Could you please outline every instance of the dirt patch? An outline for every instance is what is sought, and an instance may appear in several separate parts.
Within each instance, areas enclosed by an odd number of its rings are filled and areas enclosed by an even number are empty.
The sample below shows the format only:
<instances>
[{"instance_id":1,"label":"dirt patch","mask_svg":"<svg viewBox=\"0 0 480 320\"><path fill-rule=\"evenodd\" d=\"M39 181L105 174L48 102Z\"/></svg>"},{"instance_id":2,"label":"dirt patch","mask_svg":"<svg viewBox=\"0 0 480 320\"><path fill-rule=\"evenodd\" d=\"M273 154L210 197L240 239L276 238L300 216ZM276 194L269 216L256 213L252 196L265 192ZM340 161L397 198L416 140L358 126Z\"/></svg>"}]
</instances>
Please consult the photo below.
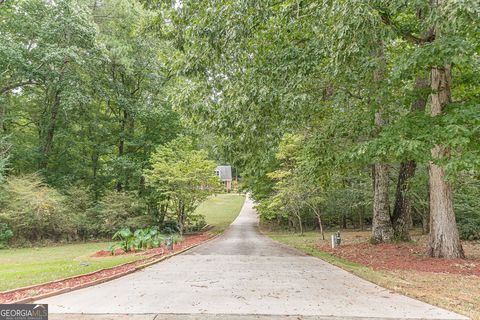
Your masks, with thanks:
<instances>
[{"instance_id":1,"label":"dirt patch","mask_svg":"<svg viewBox=\"0 0 480 320\"><path fill-rule=\"evenodd\" d=\"M1 292L0 295L0 303L12 303L21 300L33 297L42 296L61 290L65 290L87 286L90 283L126 274L134 271L139 267L146 264L151 263L169 254L177 252L210 239L212 235L205 233L185 237L183 241L175 245L171 251L160 248L151 249L137 254L145 255L145 258L117 266L96 271L91 273L54 281L43 284ZM100 259L106 252L110 255L109 251L103 250L94 254Z\"/></svg>"}]
</instances>

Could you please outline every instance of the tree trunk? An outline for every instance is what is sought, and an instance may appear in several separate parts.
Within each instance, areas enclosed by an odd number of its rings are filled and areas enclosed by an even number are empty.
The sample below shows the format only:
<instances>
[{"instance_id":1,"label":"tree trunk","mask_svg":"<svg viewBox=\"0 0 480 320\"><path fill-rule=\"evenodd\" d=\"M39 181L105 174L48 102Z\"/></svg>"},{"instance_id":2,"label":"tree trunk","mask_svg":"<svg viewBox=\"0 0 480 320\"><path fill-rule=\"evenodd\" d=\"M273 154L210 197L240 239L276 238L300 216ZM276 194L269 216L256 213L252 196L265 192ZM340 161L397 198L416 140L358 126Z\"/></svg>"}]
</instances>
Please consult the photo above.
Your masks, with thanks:
<instances>
[{"instance_id":1,"label":"tree trunk","mask_svg":"<svg viewBox=\"0 0 480 320\"><path fill-rule=\"evenodd\" d=\"M372 242L375 243L390 242L393 237L393 229L390 217L389 194L389 168L387 164L378 163L374 165L373 171L374 173L373 177L374 195L372 226ZM384 77L385 63L383 48L383 44L380 44L375 54L377 59L379 60L379 65L374 74L374 80L379 90L382 85L382 81ZM377 111L375 114L375 125L379 133L385 123L384 115L382 113L382 106L383 102L380 96L377 96L376 101L377 107Z\"/></svg>"},{"instance_id":2,"label":"tree trunk","mask_svg":"<svg viewBox=\"0 0 480 320\"><path fill-rule=\"evenodd\" d=\"M40 130L40 137L41 145L39 167L40 170L46 170L48 166L49 160L53 146L53 141L56 128L57 118L60 105L60 92L56 89L54 96L49 112L48 117Z\"/></svg>"},{"instance_id":3,"label":"tree trunk","mask_svg":"<svg viewBox=\"0 0 480 320\"><path fill-rule=\"evenodd\" d=\"M185 215L185 205L182 200L181 202L180 200L178 210L179 210L178 215L178 222L180 235L183 235L184 231Z\"/></svg>"},{"instance_id":4,"label":"tree trunk","mask_svg":"<svg viewBox=\"0 0 480 320\"><path fill-rule=\"evenodd\" d=\"M321 212L319 208L315 208L314 211L315 214L317 218L318 224L319 222L319 227L322 238L322 240L325 240L323 226L321 216Z\"/></svg>"},{"instance_id":5,"label":"tree trunk","mask_svg":"<svg viewBox=\"0 0 480 320\"><path fill-rule=\"evenodd\" d=\"M376 243L389 242L393 239L393 230L390 217L389 196L389 178L388 174L389 170L388 165L384 164L376 164L374 172L374 203L373 210L372 233L372 242Z\"/></svg>"},{"instance_id":6,"label":"tree trunk","mask_svg":"<svg viewBox=\"0 0 480 320\"><path fill-rule=\"evenodd\" d=\"M124 109L122 118L120 121L120 134L118 148L118 156L119 158L123 156L124 155L125 143L126 128L128 119L128 112ZM120 177L119 176L116 186L116 191L121 192L123 188L122 178L121 180L122 173L119 173Z\"/></svg>"},{"instance_id":7,"label":"tree trunk","mask_svg":"<svg viewBox=\"0 0 480 320\"><path fill-rule=\"evenodd\" d=\"M92 166L92 182L94 190L94 194L95 200L98 200L100 196L99 183L97 178L98 174L99 164L99 158L100 160L99 154L97 150L94 150L91 156Z\"/></svg>"},{"instance_id":8,"label":"tree trunk","mask_svg":"<svg viewBox=\"0 0 480 320\"><path fill-rule=\"evenodd\" d=\"M422 214L422 233L424 234L428 234L430 231L430 225L429 227L430 219L429 210Z\"/></svg>"},{"instance_id":9,"label":"tree trunk","mask_svg":"<svg viewBox=\"0 0 480 320\"><path fill-rule=\"evenodd\" d=\"M294 209L294 213L298 221L300 231L300 235L303 235L303 225L301 217L299 213L295 210Z\"/></svg>"},{"instance_id":10,"label":"tree trunk","mask_svg":"<svg viewBox=\"0 0 480 320\"><path fill-rule=\"evenodd\" d=\"M416 163L414 159L401 162L400 166L397 184L395 202L394 208L392 216L392 220L394 231L394 235L397 240L408 241L412 240L408 230L412 227L411 206L411 200L408 195L408 193L410 186L410 179L415 175L416 167ZM425 111L426 99L425 94L423 91L428 88L429 84L426 77L416 77L414 87L419 96L412 105L412 111Z\"/></svg>"},{"instance_id":11,"label":"tree trunk","mask_svg":"<svg viewBox=\"0 0 480 320\"><path fill-rule=\"evenodd\" d=\"M392 220L394 231L394 235L395 239L403 241L410 241L411 239L409 232L411 225L411 202L408 196L409 185L410 179L415 175L416 163L413 159L408 161L405 161L400 164L399 173L396 191L396 195L393 213L392 216Z\"/></svg>"},{"instance_id":12,"label":"tree trunk","mask_svg":"<svg viewBox=\"0 0 480 320\"><path fill-rule=\"evenodd\" d=\"M7 134L8 131L5 120L7 116L7 108L6 103L1 103L2 101L0 100L0 130L2 130L3 134Z\"/></svg>"},{"instance_id":13,"label":"tree trunk","mask_svg":"<svg viewBox=\"0 0 480 320\"><path fill-rule=\"evenodd\" d=\"M363 205L360 207L359 214L359 226L361 231L365 230L364 229L364 217L365 209L365 205Z\"/></svg>"},{"instance_id":14,"label":"tree trunk","mask_svg":"<svg viewBox=\"0 0 480 320\"><path fill-rule=\"evenodd\" d=\"M445 172L443 167L431 161L429 165L430 214L430 238L429 253L432 257L443 258L464 258L464 252L459 237L453 206L453 191L451 185L445 181ZM444 108L450 101L451 97L450 86L451 78L449 65L442 67L433 67L431 73L431 82L432 96L431 115L436 116L442 114ZM449 150L441 145L437 145L431 151L433 159L441 159L449 156Z\"/></svg>"}]
</instances>

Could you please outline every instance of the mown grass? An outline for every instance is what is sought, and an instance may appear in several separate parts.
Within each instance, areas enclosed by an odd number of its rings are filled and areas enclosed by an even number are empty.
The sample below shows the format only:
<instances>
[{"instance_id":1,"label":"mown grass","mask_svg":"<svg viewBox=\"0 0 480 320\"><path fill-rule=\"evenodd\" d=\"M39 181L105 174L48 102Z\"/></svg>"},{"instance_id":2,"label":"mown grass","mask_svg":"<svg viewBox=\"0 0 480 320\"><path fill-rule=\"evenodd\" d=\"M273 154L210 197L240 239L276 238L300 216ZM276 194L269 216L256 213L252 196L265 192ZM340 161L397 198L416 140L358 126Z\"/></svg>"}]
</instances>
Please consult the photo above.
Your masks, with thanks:
<instances>
[{"instance_id":1,"label":"mown grass","mask_svg":"<svg viewBox=\"0 0 480 320\"><path fill-rule=\"evenodd\" d=\"M265 234L277 241L295 248L307 254L321 259L340 267L345 270L353 273L365 279L378 284L389 280L389 276L381 272L375 271L370 268L354 262L343 259L344 258L337 257L327 252L322 252L315 248L314 243L320 239L320 236L318 232L307 232L302 235L284 232L268 232ZM332 233L333 232L325 232L325 239L329 239Z\"/></svg>"},{"instance_id":2,"label":"mown grass","mask_svg":"<svg viewBox=\"0 0 480 320\"><path fill-rule=\"evenodd\" d=\"M33 248L4 249L0 251L0 291L27 286L87 273L144 258L143 256L128 255L122 256L108 256L99 258L91 257L95 252L107 249L113 242L98 242L94 243L82 243ZM205 214L207 223L215 226L213 232L220 233L234 220L239 213L244 201L244 196L231 194L220 194L210 198L199 207L195 213Z\"/></svg>"},{"instance_id":3,"label":"mown grass","mask_svg":"<svg viewBox=\"0 0 480 320\"><path fill-rule=\"evenodd\" d=\"M204 215L207 223L215 227L210 232L217 233L222 233L233 221L238 215L242 207L245 200L245 196L236 194L219 194L211 197L197 208L196 213Z\"/></svg>"},{"instance_id":4,"label":"mown grass","mask_svg":"<svg viewBox=\"0 0 480 320\"><path fill-rule=\"evenodd\" d=\"M99 258L91 257L96 251L108 248L112 244L108 242L99 242L97 243L86 243L62 245L37 248L24 248L0 250L0 291L37 284L72 276L92 272L104 268L110 267L142 258L142 257L132 255L122 256L111 256Z\"/></svg>"},{"instance_id":5,"label":"mown grass","mask_svg":"<svg viewBox=\"0 0 480 320\"><path fill-rule=\"evenodd\" d=\"M395 270L383 271L378 271L362 265L333 255L327 252L318 251L320 250L315 246L322 241L318 232L308 232L301 236L293 233L264 231L264 233L275 240L295 248L309 255L317 257L378 285L391 290L423 301L467 316L472 319L480 319L480 278L475 276L465 276L457 274L453 274L422 272L410 270L406 271ZM351 232L348 236L353 237L357 234L359 239L366 232ZM325 238L329 239L332 233L327 232Z\"/></svg>"}]
</instances>

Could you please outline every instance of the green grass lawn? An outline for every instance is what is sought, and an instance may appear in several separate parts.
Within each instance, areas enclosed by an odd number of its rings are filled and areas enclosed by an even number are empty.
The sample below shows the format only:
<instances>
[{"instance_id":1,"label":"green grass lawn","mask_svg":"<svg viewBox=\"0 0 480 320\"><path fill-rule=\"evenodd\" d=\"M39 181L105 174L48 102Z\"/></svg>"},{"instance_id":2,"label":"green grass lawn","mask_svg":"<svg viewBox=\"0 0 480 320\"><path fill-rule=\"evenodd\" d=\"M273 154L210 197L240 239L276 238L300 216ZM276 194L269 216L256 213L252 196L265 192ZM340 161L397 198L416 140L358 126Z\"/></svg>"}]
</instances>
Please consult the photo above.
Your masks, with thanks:
<instances>
[{"instance_id":1,"label":"green grass lawn","mask_svg":"<svg viewBox=\"0 0 480 320\"><path fill-rule=\"evenodd\" d=\"M266 235L277 241L297 249L309 255L319 258L342 268L372 282L381 283L389 279L381 272L375 271L367 267L361 265L355 262L349 261L333 255L327 252L323 252L316 249L314 245L321 238L319 232L306 232L302 235L289 232L273 232L265 232ZM325 240L328 241L334 232L325 231Z\"/></svg>"},{"instance_id":2,"label":"green grass lawn","mask_svg":"<svg viewBox=\"0 0 480 320\"><path fill-rule=\"evenodd\" d=\"M480 280L475 276L466 276L455 274L428 272L423 272L412 270L374 270L368 267L319 250L315 245L319 243L320 236L318 232L307 232L302 236L296 234L284 232L273 232L265 231L264 233L273 239L302 251L309 255L320 258L328 262L387 289L418 299L431 304L463 314L472 319L480 319L480 308L476 297L480 297ZM365 232L343 232L343 238L360 234L365 238ZM329 241L332 232L325 232L326 241Z\"/></svg>"},{"instance_id":3,"label":"green grass lawn","mask_svg":"<svg viewBox=\"0 0 480 320\"><path fill-rule=\"evenodd\" d=\"M245 198L243 195L233 194L219 194L211 197L197 208L196 213L204 215L207 223L214 226L213 232L220 233L224 231L233 221L238 215L243 205Z\"/></svg>"},{"instance_id":4,"label":"green grass lawn","mask_svg":"<svg viewBox=\"0 0 480 320\"><path fill-rule=\"evenodd\" d=\"M83 243L34 248L25 248L0 250L0 291L37 284L86 273L140 259L145 257L132 255L124 256L110 256L99 258L90 257L97 251L106 249L113 243L109 242L99 242L97 243ZM244 201L244 196L232 194L220 194L210 198L197 209L196 213L205 214L207 223L215 226L213 232L220 233L232 222L239 213Z\"/></svg>"},{"instance_id":5,"label":"green grass lawn","mask_svg":"<svg viewBox=\"0 0 480 320\"><path fill-rule=\"evenodd\" d=\"M100 269L113 266L142 258L138 256L122 256L95 258L90 256L97 251L108 248L112 243L106 242L99 242L97 243L87 243L73 244L36 248L25 248L0 250L0 291L36 284L72 276L91 272Z\"/></svg>"}]
</instances>

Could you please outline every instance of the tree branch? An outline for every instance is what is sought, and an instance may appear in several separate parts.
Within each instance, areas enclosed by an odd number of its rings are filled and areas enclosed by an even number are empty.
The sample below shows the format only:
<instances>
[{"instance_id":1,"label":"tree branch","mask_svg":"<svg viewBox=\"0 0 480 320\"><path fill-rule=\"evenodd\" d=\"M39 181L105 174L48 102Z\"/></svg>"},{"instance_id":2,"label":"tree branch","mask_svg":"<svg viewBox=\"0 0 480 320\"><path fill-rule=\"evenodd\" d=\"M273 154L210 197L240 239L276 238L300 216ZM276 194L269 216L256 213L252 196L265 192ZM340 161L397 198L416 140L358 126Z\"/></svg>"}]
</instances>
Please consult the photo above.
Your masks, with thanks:
<instances>
[{"instance_id":1,"label":"tree branch","mask_svg":"<svg viewBox=\"0 0 480 320\"><path fill-rule=\"evenodd\" d=\"M2 95L14 89L25 86L26 85L34 85L38 83L32 80L26 80L28 81L24 81L20 82L10 85L3 87L0 90L0 95Z\"/></svg>"},{"instance_id":2,"label":"tree branch","mask_svg":"<svg viewBox=\"0 0 480 320\"><path fill-rule=\"evenodd\" d=\"M383 22L387 25L391 27L405 39L411 43L419 45L432 42L435 40L435 33L434 28L432 28L422 37L418 37L414 35L409 32L402 30L394 22L387 13L379 10L380 11L378 11Z\"/></svg>"}]
</instances>

